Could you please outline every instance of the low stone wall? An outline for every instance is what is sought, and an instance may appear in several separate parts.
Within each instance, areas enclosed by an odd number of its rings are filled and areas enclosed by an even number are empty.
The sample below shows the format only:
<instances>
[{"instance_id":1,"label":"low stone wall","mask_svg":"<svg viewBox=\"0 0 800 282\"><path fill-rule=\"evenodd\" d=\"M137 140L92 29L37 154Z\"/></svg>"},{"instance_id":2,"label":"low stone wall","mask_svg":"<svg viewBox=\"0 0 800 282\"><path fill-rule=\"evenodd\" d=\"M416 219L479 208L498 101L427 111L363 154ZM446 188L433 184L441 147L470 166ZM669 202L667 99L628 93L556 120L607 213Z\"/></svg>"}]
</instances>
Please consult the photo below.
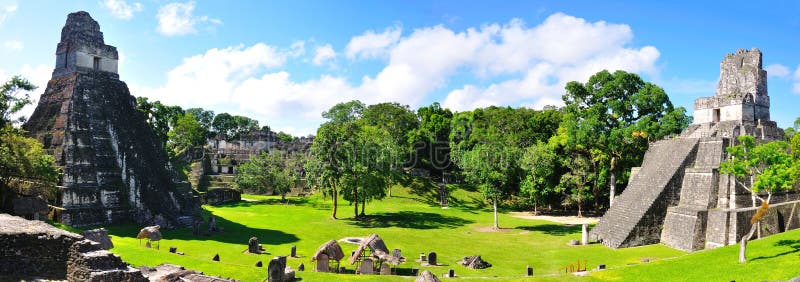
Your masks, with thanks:
<instances>
[{"instance_id":1,"label":"low stone wall","mask_svg":"<svg viewBox=\"0 0 800 282\"><path fill-rule=\"evenodd\" d=\"M705 245L706 248L713 248L728 245L736 244L750 229L750 220L758 208L741 208L743 209L730 210L714 209L709 211L708 220L708 228ZM795 229L800 228L800 201L791 201L771 205L767 213L761 218L761 237L765 237L771 235Z\"/></svg>"},{"instance_id":2,"label":"low stone wall","mask_svg":"<svg viewBox=\"0 0 800 282\"><path fill-rule=\"evenodd\" d=\"M78 241L83 240L82 236L55 228L40 221L29 221L22 218L5 214L0 214L0 280L4 280L3 277L8 277L9 279L27 277L38 277L54 279L65 279L67 259L70 246Z\"/></svg>"},{"instance_id":3,"label":"low stone wall","mask_svg":"<svg viewBox=\"0 0 800 282\"><path fill-rule=\"evenodd\" d=\"M36 278L76 281L148 281L139 270L131 268L117 256L107 251L101 250L100 244L89 240L85 240L83 236L56 228L40 221L30 221L23 218L0 213L0 281L8 281L25 280Z\"/></svg>"}]
</instances>

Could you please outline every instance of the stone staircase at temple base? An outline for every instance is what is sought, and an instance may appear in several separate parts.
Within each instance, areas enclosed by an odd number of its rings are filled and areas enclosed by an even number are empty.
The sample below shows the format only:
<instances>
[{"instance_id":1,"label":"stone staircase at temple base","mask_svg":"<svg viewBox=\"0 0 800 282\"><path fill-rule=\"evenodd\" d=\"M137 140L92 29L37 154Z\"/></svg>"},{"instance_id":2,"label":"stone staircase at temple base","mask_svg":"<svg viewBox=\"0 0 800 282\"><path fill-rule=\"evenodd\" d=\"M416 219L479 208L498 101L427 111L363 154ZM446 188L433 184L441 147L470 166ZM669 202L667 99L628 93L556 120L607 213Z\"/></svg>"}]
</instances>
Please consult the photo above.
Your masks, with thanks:
<instances>
[{"instance_id":1,"label":"stone staircase at temple base","mask_svg":"<svg viewBox=\"0 0 800 282\"><path fill-rule=\"evenodd\" d=\"M717 195L720 181L719 166L724 157L724 149L727 145L728 139L714 137L700 139L697 154L693 167L686 169L683 179L679 205L668 208L664 224L665 228L661 236L661 242L671 247L686 251L697 251L705 248L707 222L709 209L717 207Z\"/></svg>"},{"instance_id":2,"label":"stone staircase at temple base","mask_svg":"<svg viewBox=\"0 0 800 282\"><path fill-rule=\"evenodd\" d=\"M646 153L641 168L630 180L625 190L592 230L590 236L600 241L605 245L612 248L627 247L658 243L660 237L667 208L677 204L679 197L680 189L685 167L693 161L697 150L698 138L676 138L657 141L652 144Z\"/></svg>"}]
</instances>

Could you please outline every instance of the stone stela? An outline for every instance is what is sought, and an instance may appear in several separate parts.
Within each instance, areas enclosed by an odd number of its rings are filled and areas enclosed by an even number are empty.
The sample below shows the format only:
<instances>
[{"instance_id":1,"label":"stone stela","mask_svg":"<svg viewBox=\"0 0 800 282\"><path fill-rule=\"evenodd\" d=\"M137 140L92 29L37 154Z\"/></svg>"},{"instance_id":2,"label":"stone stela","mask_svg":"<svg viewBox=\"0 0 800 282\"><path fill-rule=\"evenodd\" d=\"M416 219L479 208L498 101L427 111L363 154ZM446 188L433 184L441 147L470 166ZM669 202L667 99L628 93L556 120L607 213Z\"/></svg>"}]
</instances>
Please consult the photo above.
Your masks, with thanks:
<instances>
[{"instance_id":1,"label":"stone stela","mask_svg":"<svg viewBox=\"0 0 800 282\"><path fill-rule=\"evenodd\" d=\"M767 88L767 73L762 67L762 53L756 48L749 50L739 50L732 54L726 55L720 65L720 79L714 96L697 99L694 106L694 122L678 136L651 143L640 168L634 168L627 187L590 233L590 237L612 248L631 247L662 242L674 248L689 251L718 247L737 243L750 227L749 220L758 207L753 207L749 191L741 187L737 187L733 178L719 172L720 163L728 158L725 148L735 144L738 136L745 135L755 136L760 141L781 140L784 136L783 132L770 117L769 109L770 103ZM776 229L762 230L761 235L768 235L800 227L799 216L789 216L793 206L800 203L798 192L774 195L769 212L762 220Z\"/></svg>"}]
</instances>

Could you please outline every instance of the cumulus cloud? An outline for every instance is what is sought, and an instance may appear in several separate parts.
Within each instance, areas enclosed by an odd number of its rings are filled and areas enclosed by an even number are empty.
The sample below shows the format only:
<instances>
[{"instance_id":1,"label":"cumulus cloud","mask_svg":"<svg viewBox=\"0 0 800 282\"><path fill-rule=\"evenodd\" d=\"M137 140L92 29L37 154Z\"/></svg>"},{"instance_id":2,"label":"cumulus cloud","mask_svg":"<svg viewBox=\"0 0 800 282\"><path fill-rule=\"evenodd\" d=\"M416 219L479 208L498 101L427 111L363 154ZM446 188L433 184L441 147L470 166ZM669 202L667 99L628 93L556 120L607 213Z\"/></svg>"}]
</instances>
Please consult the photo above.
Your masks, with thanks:
<instances>
[{"instance_id":1,"label":"cumulus cloud","mask_svg":"<svg viewBox=\"0 0 800 282\"><path fill-rule=\"evenodd\" d=\"M156 16L159 22L158 31L163 34L169 36L184 35L198 32L197 31L195 26L199 23L203 23L208 22L216 24L221 24L221 20L210 18L207 16L194 16L193 12L195 8L195 3L194 1L183 3L177 2L166 4L160 8Z\"/></svg>"},{"instance_id":2,"label":"cumulus cloud","mask_svg":"<svg viewBox=\"0 0 800 282\"><path fill-rule=\"evenodd\" d=\"M133 4L129 4L124 0L105 0L101 2L102 6L110 11L114 17L125 20L129 20L133 18L135 13L141 11L143 7L141 3L135 1Z\"/></svg>"},{"instance_id":3,"label":"cumulus cloud","mask_svg":"<svg viewBox=\"0 0 800 282\"><path fill-rule=\"evenodd\" d=\"M768 76L778 77L781 78L785 78L789 76L790 72L791 72L789 68L783 65L779 64L773 64L766 67L764 68L767 72Z\"/></svg>"},{"instance_id":4,"label":"cumulus cloud","mask_svg":"<svg viewBox=\"0 0 800 282\"><path fill-rule=\"evenodd\" d=\"M3 46L8 50L13 51L18 51L23 49L25 47L24 46L23 42L16 40L11 40L3 42Z\"/></svg>"},{"instance_id":5,"label":"cumulus cloud","mask_svg":"<svg viewBox=\"0 0 800 282\"><path fill-rule=\"evenodd\" d=\"M11 5L6 5L0 6L0 24L1 24L8 18L15 14L16 11L18 6L15 4L9 4Z\"/></svg>"},{"instance_id":6,"label":"cumulus cloud","mask_svg":"<svg viewBox=\"0 0 800 282\"><path fill-rule=\"evenodd\" d=\"M330 44L327 44L323 46L318 46L316 49L316 53L312 61L314 65L321 65L330 60L335 58L337 55L336 53Z\"/></svg>"},{"instance_id":7,"label":"cumulus cloud","mask_svg":"<svg viewBox=\"0 0 800 282\"><path fill-rule=\"evenodd\" d=\"M350 59L360 58L362 59L377 58L388 54L389 49L399 40L403 29L399 26L394 26L386 29L381 34L371 30L359 36L354 37L350 40L345 49L346 56Z\"/></svg>"},{"instance_id":8,"label":"cumulus cloud","mask_svg":"<svg viewBox=\"0 0 800 282\"><path fill-rule=\"evenodd\" d=\"M320 113L339 102L357 99L368 104L390 101L417 107L429 100L443 100L443 105L454 110L465 110L492 105L526 106L540 108L546 105L560 105L564 85L571 80L584 81L599 70L623 70L654 76L659 73L655 63L661 54L654 46L632 47L633 33L629 26L601 21L592 22L557 12L541 23L529 28L524 21L515 19L503 24L488 24L459 31L441 25L418 28L403 38L400 27L393 26L380 33L368 31L351 39L343 53L350 59L387 58L386 64L378 73L366 75L355 81L347 77L327 74L301 81L294 79L289 72L273 69L281 66L286 59L293 58L294 48L285 50L260 43L246 48L242 46L210 50L204 54L185 59L182 64L169 72L165 86L152 89L141 89L144 95L173 104L231 109L257 118L276 128L284 128L300 135L311 133L321 121ZM323 59L337 54L327 45L315 50L314 63L323 63ZM454 84L455 77L467 84Z\"/></svg>"}]
</instances>

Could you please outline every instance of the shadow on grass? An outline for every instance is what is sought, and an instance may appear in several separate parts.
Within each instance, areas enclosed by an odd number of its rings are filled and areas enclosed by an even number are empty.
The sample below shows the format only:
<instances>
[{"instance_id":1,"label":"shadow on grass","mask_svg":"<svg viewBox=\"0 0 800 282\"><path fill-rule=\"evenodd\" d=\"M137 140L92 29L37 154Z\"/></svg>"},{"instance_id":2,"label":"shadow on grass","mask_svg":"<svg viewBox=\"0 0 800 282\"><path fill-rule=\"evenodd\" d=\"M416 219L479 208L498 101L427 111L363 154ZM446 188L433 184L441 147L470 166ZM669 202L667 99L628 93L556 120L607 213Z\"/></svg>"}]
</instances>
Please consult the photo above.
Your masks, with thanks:
<instances>
[{"instance_id":1,"label":"shadow on grass","mask_svg":"<svg viewBox=\"0 0 800 282\"><path fill-rule=\"evenodd\" d=\"M276 245L292 243L300 240L296 235L287 233L277 230L254 228L238 223L216 215L217 226L223 228L225 232L212 232L209 236L203 235L208 228L207 224L210 212L203 210L202 215L204 222L201 226L201 235L197 236L192 234L192 228L183 228L171 230L160 229L165 240L175 239L176 240L198 240L203 241L210 240L247 246L249 238L253 237L257 237L260 243L267 245ZM120 225L103 226L108 230L109 234L121 237L135 237L143 226L138 224L118 224ZM235 203L244 205L249 203Z\"/></svg>"},{"instance_id":2,"label":"shadow on grass","mask_svg":"<svg viewBox=\"0 0 800 282\"><path fill-rule=\"evenodd\" d=\"M559 236L563 236L575 233L581 233L581 225L574 225L572 226L568 225L546 224L542 225L524 226L516 227L519 229L530 231L541 232L548 235Z\"/></svg>"},{"instance_id":3,"label":"shadow on grass","mask_svg":"<svg viewBox=\"0 0 800 282\"><path fill-rule=\"evenodd\" d=\"M401 212L381 213L367 215L366 219L356 220L350 219L349 224L358 226L364 228L376 228L397 227L415 229L424 229L453 228L463 226L467 224L474 223L473 221L457 217L449 216L433 213L409 211L399 211Z\"/></svg>"},{"instance_id":4,"label":"shadow on grass","mask_svg":"<svg viewBox=\"0 0 800 282\"><path fill-rule=\"evenodd\" d=\"M785 240L780 240L774 244L774 246L779 247L788 247L792 249L793 250L789 250L770 256L763 256L757 257L752 259L753 261L763 259L768 259L800 252L800 240L789 240L783 239Z\"/></svg>"}]
</instances>

